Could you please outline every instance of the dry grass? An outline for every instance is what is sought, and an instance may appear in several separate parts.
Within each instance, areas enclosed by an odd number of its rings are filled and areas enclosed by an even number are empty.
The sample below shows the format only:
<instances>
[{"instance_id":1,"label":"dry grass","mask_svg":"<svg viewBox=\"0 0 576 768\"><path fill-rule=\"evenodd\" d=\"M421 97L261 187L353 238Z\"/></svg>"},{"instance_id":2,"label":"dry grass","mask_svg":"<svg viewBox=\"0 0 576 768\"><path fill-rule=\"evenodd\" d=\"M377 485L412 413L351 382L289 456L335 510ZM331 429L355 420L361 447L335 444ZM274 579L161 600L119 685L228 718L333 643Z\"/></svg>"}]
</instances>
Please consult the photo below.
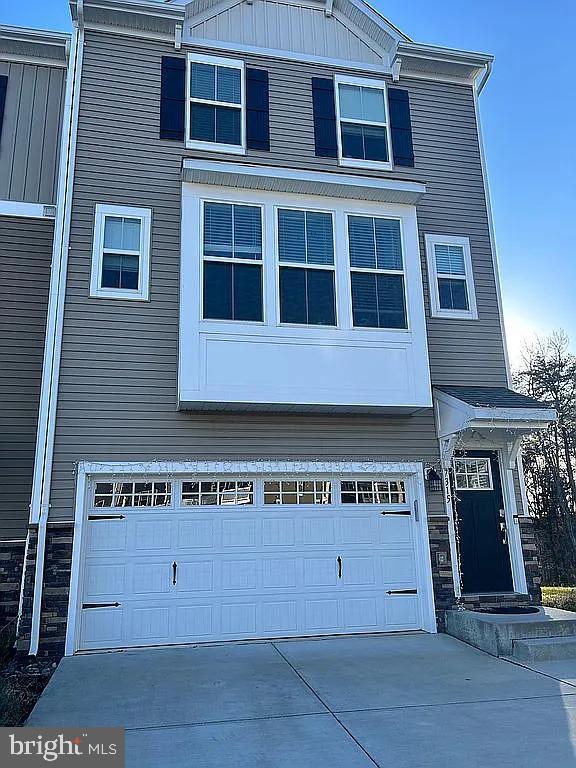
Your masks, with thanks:
<instances>
[{"instance_id":1,"label":"dry grass","mask_svg":"<svg viewBox=\"0 0 576 768\"><path fill-rule=\"evenodd\" d=\"M550 607L576 612L576 587L542 587L543 605Z\"/></svg>"},{"instance_id":2,"label":"dry grass","mask_svg":"<svg viewBox=\"0 0 576 768\"><path fill-rule=\"evenodd\" d=\"M27 661L20 662L15 656L13 648L14 640L13 626L8 625L0 633L0 727L20 726L24 723L50 678L52 671L49 666L32 664Z\"/></svg>"}]
</instances>

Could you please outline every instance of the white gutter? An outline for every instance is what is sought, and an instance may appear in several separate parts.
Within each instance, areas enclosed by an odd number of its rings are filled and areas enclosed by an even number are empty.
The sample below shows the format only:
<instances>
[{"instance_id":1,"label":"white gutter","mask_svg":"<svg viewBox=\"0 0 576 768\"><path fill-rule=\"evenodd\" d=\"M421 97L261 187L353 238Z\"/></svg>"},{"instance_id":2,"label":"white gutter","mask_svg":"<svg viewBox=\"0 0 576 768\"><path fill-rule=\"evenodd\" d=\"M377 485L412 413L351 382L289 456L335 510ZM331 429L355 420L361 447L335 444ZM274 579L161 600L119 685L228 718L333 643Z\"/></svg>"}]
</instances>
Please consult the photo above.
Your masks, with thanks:
<instances>
[{"instance_id":1,"label":"white gutter","mask_svg":"<svg viewBox=\"0 0 576 768\"><path fill-rule=\"evenodd\" d=\"M478 96L481 94L484 88L487 83L492 71L493 62L489 60L486 64L484 73L480 82L476 87L476 92Z\"/></svg>"},{"instance_id":2,"label":"white gutter","mask_svg":"<svg viewBox=\"0 0 576 768\"><path fill-rule=\"evenodd\" d=\"M79 104L79 97L84 43L83 0L78 1L78 19L74 26L68 65L58 181L57 209L52 256L52 261L38 423L30 516L30 524L38 524L38 535L33 600L31 635L29 654L36 655L39 646L41 610L47 521L49 509L57 398L60 364L63 319L70 230L70 222Z\"/></svg>"}]
</instances>

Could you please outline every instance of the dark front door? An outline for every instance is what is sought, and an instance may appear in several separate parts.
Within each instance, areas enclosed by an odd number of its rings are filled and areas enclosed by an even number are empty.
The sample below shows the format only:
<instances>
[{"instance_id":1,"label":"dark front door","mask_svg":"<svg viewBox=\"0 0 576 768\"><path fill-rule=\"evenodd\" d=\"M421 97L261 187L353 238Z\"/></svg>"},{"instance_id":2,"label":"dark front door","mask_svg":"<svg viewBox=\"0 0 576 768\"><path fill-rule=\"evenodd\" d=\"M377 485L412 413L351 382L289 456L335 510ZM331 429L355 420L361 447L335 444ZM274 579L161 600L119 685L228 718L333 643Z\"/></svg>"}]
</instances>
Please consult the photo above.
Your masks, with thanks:
<instances>
[{"instance_id":1,"label":"dark front door","mask_svg":"<svg viewBox=\"0 0 576 768\"><path fill-rule=\"evenodd\" d=\"M513 590L512 576L499 465L497 455L490 452L467 452L462 456L455 456L453 466L453 491L463 593L509 592Z\"/></svg>"}]
</instances>

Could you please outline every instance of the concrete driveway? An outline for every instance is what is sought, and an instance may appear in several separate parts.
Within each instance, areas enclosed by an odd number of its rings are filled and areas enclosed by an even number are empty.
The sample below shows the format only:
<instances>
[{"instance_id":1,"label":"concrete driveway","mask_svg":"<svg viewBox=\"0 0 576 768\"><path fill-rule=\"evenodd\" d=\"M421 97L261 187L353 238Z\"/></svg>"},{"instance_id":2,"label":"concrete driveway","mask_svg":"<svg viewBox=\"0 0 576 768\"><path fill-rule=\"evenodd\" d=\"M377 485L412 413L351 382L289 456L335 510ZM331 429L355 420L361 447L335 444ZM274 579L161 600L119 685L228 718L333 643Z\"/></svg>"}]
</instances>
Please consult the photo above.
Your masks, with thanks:
<instances>
[{"instance_id":1,"label":"concrete driveway","mask_svg":"<svg viewBox=\"0 0 576 768\"><path fill-rule=\"evenodd\" d=\"M95 654L63 659L27 724L53 726L125 726L128 767L211 768L421 768L432 765L444 768L542 768L543 764L559 768L576 767L576 685L557 679L545 671L534 671L490 656L445 635L407 635L241 644Z\"/></svg>"}]
</instances>

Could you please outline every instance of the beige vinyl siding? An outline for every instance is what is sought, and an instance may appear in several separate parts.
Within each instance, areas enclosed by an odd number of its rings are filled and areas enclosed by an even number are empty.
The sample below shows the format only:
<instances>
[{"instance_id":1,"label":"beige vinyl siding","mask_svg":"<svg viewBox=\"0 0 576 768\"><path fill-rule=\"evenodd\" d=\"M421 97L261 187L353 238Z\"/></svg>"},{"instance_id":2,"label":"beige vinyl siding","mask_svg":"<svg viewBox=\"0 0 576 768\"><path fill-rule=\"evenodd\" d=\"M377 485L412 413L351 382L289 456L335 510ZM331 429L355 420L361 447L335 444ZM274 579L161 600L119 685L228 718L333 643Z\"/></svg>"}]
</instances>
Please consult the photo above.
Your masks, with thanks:
<instances>
[{"instance_id":1,"label":"beige vinyl siding","mask_svg":"<svg viewBox=\"0 0 576 768\"><path fill-rule=\"evenodd\" d=\"M159 140L160 68L162 55L176 55L170 44L89 31L86 36L73 208L67 299L65 313L51 516L67 520L72 516L73 464L81 460L119 460L317 457L405 460L434 459L438 451L431 409L411 417L232 414L196 414L176 411L181 168L183 156L224 158L238 162L243 158L185 151L182 143ZM426 181L429 190L417 208L421 232L466 235L471 237L480 322L428 320L433 381L457 384L505 384L506 380L472 95L469 87L402 80L399 85L410 89L417 167L382 175ZM150 302L140 302L89 298L89 282L95 203L123 204L153 208ZM311 86L312 76L332 76L330 68L249 56L245 62L270 71L271 152L249 152L245 161L348 173L332 160L314 157ZM434 511L441 511L441 494L433 494Z\"/></svg>"},{"instance_id":2,"label":"beige vinyl siding","mask_svg":"<svg viewBox=\"0 0 576 768\"><path fill-rule=\"evenodd\" d=\"M53 222L0 217L0 540L24 538L27 528L33 467L46 317L53 231Z\"/></svg>"},{"instance_id":3,"label":"beige vinyl siding","mask_svg":"<svg viewBox=\"0 0 576 768\"><path fill-rule=\"evenodd\" d=\"M64 68L21 63L0 61L0 75L8 75L8 81L2 134L0 138L0 200L7 200L33 203L54 204L56 197L57 168L66 72Z\"/></svg>"}]
</instances>

